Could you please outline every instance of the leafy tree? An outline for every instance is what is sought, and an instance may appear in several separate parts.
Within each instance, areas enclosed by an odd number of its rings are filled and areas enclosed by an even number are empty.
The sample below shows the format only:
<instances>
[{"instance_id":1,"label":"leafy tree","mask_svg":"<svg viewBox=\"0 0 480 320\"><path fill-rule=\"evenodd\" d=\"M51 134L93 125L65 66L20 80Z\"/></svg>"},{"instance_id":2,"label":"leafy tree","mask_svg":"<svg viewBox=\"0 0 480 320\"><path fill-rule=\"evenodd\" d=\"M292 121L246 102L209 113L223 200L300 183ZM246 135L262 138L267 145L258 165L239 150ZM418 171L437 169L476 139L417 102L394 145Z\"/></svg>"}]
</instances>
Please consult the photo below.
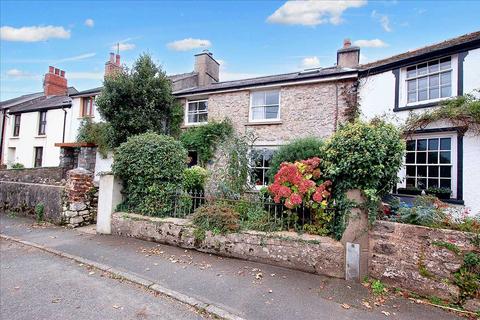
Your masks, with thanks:
<instances>
[{"instance_id":1,"label":"leafy tree","mask_svg":"<svg viewBox=\"0 0 480 320\"><path fill-rule=\"evenodd\" d=\"M148 54L142 54L135 62L133 68L110 76L105 79L103 89L96 102L102 117L112 125L112 145L117 146L126 141L128 137L150 131L165 134L178 134L181 120L181 108L172 94L171 84L161 67L156 65Z\"/></svg>"}]
</instances>

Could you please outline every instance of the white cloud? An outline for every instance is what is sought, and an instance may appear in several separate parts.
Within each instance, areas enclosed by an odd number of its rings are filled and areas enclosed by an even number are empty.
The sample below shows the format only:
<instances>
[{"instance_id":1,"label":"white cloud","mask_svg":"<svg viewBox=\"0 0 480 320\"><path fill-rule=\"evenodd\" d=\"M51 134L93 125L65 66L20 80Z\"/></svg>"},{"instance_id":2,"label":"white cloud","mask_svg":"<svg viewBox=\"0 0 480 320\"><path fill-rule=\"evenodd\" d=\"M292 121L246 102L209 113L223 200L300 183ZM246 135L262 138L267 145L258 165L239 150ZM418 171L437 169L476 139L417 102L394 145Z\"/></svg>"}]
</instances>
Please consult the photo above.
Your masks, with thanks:
<instances>
[{"instance_id":1,"label":"white cloud","mask_svg":"<svg viewBox=\"0 0 480 320\"><path fill-rule=\"evenodd\" d=\"M279 8L271 15L267 18L267 22L280 24L313 26L321 24L330 23L336 25L342 22L342 15L344 11L350 8L357 8L366 5L367 1L365 0L353 0L323 1L309 0L307 1L288 1Z\"/></svg>"},{"instance_id":2,"label":"white cloud","mask_svg":"<svg viewBox=\"0 0 480 320\"><path fill-rule=\"evenodd\" d=\"M354 41L354 45L360 47L368 47L377 48L386 47L389 45L383 41L379 39L372 39L370 40L358 40Z\"/></svg>"},{"instance_id":3,"label":"white cloud","mask_svg":"<svg viewBox=\"0 0 480 320\"><path fill-rule=\"evenodd\" d=\"M94 27L94 23L95 24L93 19L89 18L85 20L84 24L88 27Z\"/></svg>"},{"instance_id":4,"label":"white cloud","mask_svg":"<svg viewBox=\"0 0 480 320\"><path fill-rule=\"evenodd\" d=\"M167 47L172 50L179 51L187 51L199 48L207 48L211 46L211 42L208 40L200 39L186 38L186 39L174 41L167 44Z\"/></svg>"},{"instance_id":5,"label":"white cloud","mask_svg":"<svg viewBox=\"0 0 480 320\"><path fill-rule=\"evenodd\" d=\"M70 31L65 29L60 26L54 26L50 25L48 26L37 26L23 27L17 28L8 26L4 26L0 28L0 36L1 40L10 41L33 42L44 41L53 38L66 39L70 38Z\"/></svg>"},{"instance_id":6,"label":"white cloud","mask_svg":"<svg viewBox=\"0 0 480 320\"><path fill-rule=\"evenodd\" d=\"M131 38L129 38L124 40L123 40L111 46L111 50L115 52L118 48L119 51L126 51L134 49L136 46L135 44L127 42L131 40Z\"/></svg>"},{"instance_id":7,"label":"white cloud","mask_svg":"<svg viewBox=\"0 0 480 320\"><path fill-rule=\"evenodd\" d=\"M66 74L66 76L69 80L72 79L79 79L98 80L103 80L104 76L104 73L102 72L70 72Z\"/></svg>"},{"instance_id":8,"label":"white cloud","mask_svg":"<svg viewBox=\"0 0 480 320\"><path fill-rule=\"evenodd\" d=\"M218 61L220 65L220 73L219 78L220 76L220 81L227 81L238 80L242 79L253 78L263 76L260 74L251 73L247 73L231 72L227 71L227 65L228 65L226 61L222 59L216 59L217 63Z\"/></svg>"},{"instance_id":9,"label":"white cloud","mask_svg":"<svg viewBox=\"0 0 480 320\"><path fill-rule=\"evenodd\" d=\"M15 69L10 69L6 71L6 75L10 78L20 79L21 78L35 78L36 76L27 72L17 69L13 68Z\"/></svg>"},{"instance_id":10,"label":"white cloud","mask_svg":"<svg viewBox=\"0 0 480 320\"><path fill-rule=\"evenodd\" d=\"M390 24L390 20L388 16L386 15L377 13L376 10L373 10L372 13L372 17L378 20L380 23L383 29L387 32L391 32L392 30Z\"/></svg>"},{"instance_id":11,"label":"white cloud","mask_svg":"<svg viewBox=\"0 0 480 320\"><path fill-rule=\"evenodd\" d=\"M97 54L95 53L85 53L87 54L83 54L75 56L64 58L57 61L55 62L60 62L75 61L87 59L95 56Z\"/></svg>"},{"instance_id":12,"label":"white cloud","mask_svg":"<svg viewBox=\"0 0 480 320\"><path fill-rule=\"evenodd\" d=\"M320 67L320 62L318 57L317 56L314 56L310 57L306 57L302 59L301 67L304 69L316 68Z\"/></svg>"}]
</instances>

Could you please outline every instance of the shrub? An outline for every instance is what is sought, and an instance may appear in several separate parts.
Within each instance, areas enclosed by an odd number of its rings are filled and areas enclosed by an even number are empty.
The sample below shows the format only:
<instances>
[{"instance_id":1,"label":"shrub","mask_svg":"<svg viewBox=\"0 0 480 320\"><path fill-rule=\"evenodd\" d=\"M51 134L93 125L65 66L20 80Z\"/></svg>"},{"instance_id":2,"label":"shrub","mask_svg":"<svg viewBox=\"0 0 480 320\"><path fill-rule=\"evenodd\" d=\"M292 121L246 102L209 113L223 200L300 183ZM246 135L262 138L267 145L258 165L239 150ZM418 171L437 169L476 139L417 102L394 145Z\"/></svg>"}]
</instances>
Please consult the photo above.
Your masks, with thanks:
<instances>
[{"instance_id":1,"label":"shrub","mask_svg":"<svg viewBox=\"0 0 480 320\"><path fill-rule=\"evenodd\" d=\"M183 184L184 190L189 191L195 190L200 191L204 189L205 184L208 174L207 170L201 167L197 166L193 166L193 167L185 169L184 172Z\"/></svg>"},{"instance_id":2,"label":"shrub","mask_svg":"<svg viewBox=\"0 0 480 320\"><path fill-rule=\"evenodd\" d=\"M326 166L326 174L343 191L357 188L363 190L371 189L376 191L378 196L384 195L391 191L398 181L397 175L402 165L405 147L401 132L394 126L379 120L375 120L368 123L357 120L353 123L349 123L341 127L326 144L324 158Z\"/></svg>"},{"instance_id":3,"label":"shrub","mask_svg":"<svg viewBox=\"0 0 480 320\"><path fill-rule=\"evenodd\" d=\"M131 137L116 149L114 155L114 162L112 168L113 173L122 179L124 183L124 190L126 197L123 207L128 210L137 211L145 215L162 216L171 212L174 201L174 194L182 189L183 173L186 167L187 152L179 142L170 137L150 132Z\"/></svg>"},{"instance_id":4,"label":"shrub","mask_svg":"<svg viewBox=\"0 0 480 320\"><path fill-rule=\"evenodd\" d=\"M431 196L419 196L415 199L412 207L400 207L398 210L396 220L399 222L410 224L426 226L433 226L437 222L443 220L445 216L442 207L442 203L438 201L435 197Z\"/></svg>"},{"instance_id":5,"label":"shrub","mask_svg":"<svg viewBox=\"0 0 480 320\"><path fill-rule=\"evenodd\" d=\"M268 212L264 210L263 204L260 199L243 199L235 203L234 210L239 214L240 224L241 229L249 230L266 231L274 231L281 230L281 221L278 221L278 226L272 218L271 220Z\"/></svg>"},{"instance_id":6,"label":"shrub","mask_svg":"<svg viewBox=\"0 0 480 320\"><path fill-rule=\"evenodd\" d=\"M44 220L44 205L43 203L37 203L34 209L36 218L37 223L38 222L40 222Z\"/></svg>"},{"instance_id":7,"label":"shrub","mask_svg":"<svg viewBox=\"0 0 480 320\"><path fill-rule=\"evenodd\" d=\"M81 121L76 140L78 142L93 143L97 145L97 149L102 157L107 158L108 152L112 150L112 128L109 123L103 122L94 123L90 118L86 118Z\"/></svg>"},{"instance_id":8,"label":"shrub","mask_svg":"<svg viewBox=\"0 0 480 320\"><path fill-rule=\"evenodd\" d=\"M213 158L213 157L218 145L233 134L233 127L230 121L227 119L220 122L212 121L207 124L189 128L180 135L180 140L186 149L190 151L192 150L197 152L201 164L203 165Z\"/></svg>"},{"instance_id":9,"label":"shrub","mask_svg":"<svg viewBox=\"0 0 480 320\"><path fill-rule=\"evenodd\" d=\"M11 169L23 169L26 167L23 164L19 163L12 163L11 165Z\"/></svg>"},{"instance_id":10,"label":"shrub","mask_svg":"<svg viewBox=\"0 0 480 320\"><path fill-rule=\"evenodd\" d=\"M295 140L287 144L280 147L274 154L271 161L270 166L268 173L271 181L274 181L274 176L280 168L281 163L285 162L289 162L294 163L294 162L310 158L317 157L322 158L322 148L324 144L323 140L313 137L308 137Z\"/></svg>"},{"instance_id":11,"label":"shrub","mask_svg":"<svg viewBox=\"0 0 480 320\"><path fill-rule=\"evenodd\" d=\"M234 232L239 229L239 214L230 206L225 204L219 203L208 203L196 209L192 217L192 220L195 225L201 229L206 230L210 230L216 233L221 233Z\"/></svg>"}]
</instances>

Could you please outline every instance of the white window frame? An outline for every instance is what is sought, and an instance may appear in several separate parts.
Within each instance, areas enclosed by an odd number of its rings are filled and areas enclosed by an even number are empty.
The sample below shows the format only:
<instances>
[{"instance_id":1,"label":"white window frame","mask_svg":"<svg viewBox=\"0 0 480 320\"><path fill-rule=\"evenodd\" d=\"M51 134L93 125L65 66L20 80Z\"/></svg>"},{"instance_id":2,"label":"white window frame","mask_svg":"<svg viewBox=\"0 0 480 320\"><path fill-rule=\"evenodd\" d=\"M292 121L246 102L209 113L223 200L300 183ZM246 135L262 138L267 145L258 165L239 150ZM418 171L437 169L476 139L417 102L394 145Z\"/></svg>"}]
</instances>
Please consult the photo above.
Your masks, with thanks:
<instances>
[{"instance_id":1,"label":"white window frame","mask_svg":"<svg viewBox=\"0 0 480 320\"><path fill-rule=\"evenodd\" d=\"M267 122L276 122L280 121L281 117L281 92L280 87L276 89L266 90L262 90L250 91L250 95L249 116L249 122L262 122L260 123ZM253 119L253 97L254 93L262 93L266 94L270 92L274 92L278 93L278 109L277 118L267 119ZM277 105L264 105L260 106L256 106L258 107L262 107L275 106Z\"/></svg>"},{"instance_id":2,"label":"white window frame","mask_svg":"<svg viewBox=\"0 0 480 320\"><path fill-rule=\"evenodd\" d=\"M451 198L456 200L457 196L457 179L458 169L457 171L458 164L457 160L458 160L457 132L435 132L437 133L415 134L408 138L407 140L415 139L416 140L420 139L445 138L451 138L451 189L452 193ZM411 164L406 164L406 154L403 163L403 167L400 172L400 176L402 177L402 181L399 187L406 188L406 166ZM428 179L428 149L427 152L427 163L423 164L414 164L415 166L422 165L427 166L427 175L426 179ZM431 166L436 164L430 164Z\"/></svg>"},{"instance_id":3,"label":"white window frame","mask_svg":"<svg viewBox=\"0 0 480 320\"><path fill-rule=\"evenodd\" d=\"M199 99L197 100L186 100L185 105L185 115L184 124L187 126L191 126L200 125L208 123L208 113L209 115L208 108L208 99ZM197 103L199 102L206 102L207 106L206 112L207 116L207 121L201 122L189 122L188 117L189 113L189 109L188 107L190 103Z\"/></svg>"},{"instance_id":4,"label":"white window frame","mask_svg":"<svg viewBox=\"0 0 480 320\"><path fill-rule=\"evenodd\" d=\"M277 152L280 146L272 145L274 146L268 145L264 145L266 146L252 146L249 151L248 153L249 163L249 168L252 174L255 168L260 168L264 170L266 168L271 168L269 167L263 167L265 166L259 167L255 166L255 165L252 161L252 154L254 150L260 150L260 151L264 149L272 150L274 154L276 152ZM254 180L253 182L252 179L252 175L250 174L248 178L248 183L253 187L258 190L262 188L268 186L266 185L257 185ZM268 170L269 169L266 169L264 175ZM274 181L270 181L271 184Z\"/></svg>"},{"instance_id":5,"label":"white window frame","mask_svg":"<svg viewBox=\"0 0 480 320\"><path fill-rule=\"evenodd\" d=\"M439 74L446 71L451 71L451 97L441 97L433 99L429 99L425 100L408 103L408 91L407 80L410 80L414 78L407 79L407 69L413 66L417 66L421 64L443 59L443 58L447 58L450 56L443 56L437 59L433 59L420 63L416 63L408 66L401 69L400 76L399 104L400 108L405 107L419 106L425 104L436 103L457 96L458 70L458 55L451 55L451 65L450 69L448 69L432 73L428 73L425 75L414 77L415 78L419 78L427 76L431 74ZM418 86L417 89L418 92Z\"/></svg>"}]
</instances>

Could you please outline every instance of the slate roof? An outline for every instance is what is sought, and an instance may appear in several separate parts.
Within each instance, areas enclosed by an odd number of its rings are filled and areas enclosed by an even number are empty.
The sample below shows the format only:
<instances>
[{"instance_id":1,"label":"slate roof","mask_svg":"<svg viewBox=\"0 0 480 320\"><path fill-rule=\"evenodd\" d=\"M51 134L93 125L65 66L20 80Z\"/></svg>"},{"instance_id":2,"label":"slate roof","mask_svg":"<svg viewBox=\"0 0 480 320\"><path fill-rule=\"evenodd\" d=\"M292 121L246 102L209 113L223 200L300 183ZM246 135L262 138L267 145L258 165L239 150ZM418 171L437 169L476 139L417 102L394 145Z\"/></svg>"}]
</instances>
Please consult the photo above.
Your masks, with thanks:
<instances>
[{"instance_id":1,"label":"slate roof","mask_svg":"<svg viewBox=\"0 0 480 320\"><path fill-rule=\"evenodd\" d=\"M43 96L43 92L36 92L38 93L34 93L23 95L18 97L3 101L0 102L0 110L5 109L18 104L33 100L42 96Z\"/></svg>"},{"instance_id":2,"label":"slate roof","mask_svg":"<svg viewBox=\"0 0 480 320\"><path fill-rule=\"evenodd\" d=\"M47 96L43 95L43 92L27 95L25 96L32 96L32 98L22 100L21 97L12 99L2 102L2 104L8 102L12 100L16 100L16 103L8 103L9 113L19 113L60 108L67 108L71 107L71 103L72 99L68 95L61 96ZM68 93L69 95L74 94L78 92L74 87L68 87Z\"/></svg>"},{"instance_id":3,"label":"slate roof","mask_svg":"<svg viewBox=\"0 0 480 320\"><path fill-rule=\"evenodd\" d=\"M431 55L437 52L441 52L445 50L463 46L480 47L480 31L477 31L470 33L427 46L406 52L359 66L360 69L365 70L393 66L403 61L408 62L406 61L422 58L420 57Z\"/></svg>"},{"instance_id":4,"label":"slate roof","mask_svg":"<svg viewBox=\"0 0 480 320\"><path fill-rule=\"evenodd\" d=\"M85 95L95 94L93 95L100 93L103 88L103 86L99 87L98 87L81 91L77 91L76 93L69 95L72 97L87 96Z\"/></svg>"},{"instance_id":5,"label":"slate roof","mask_svg":"<svg viewBox=\"0 0 480 320\"><path fill-rule=\"evenodd\" d=\"M357 70L346 68L331 67L329 68L322 68L307 70L300 72L296 72L259 77L239 80L219 82L204 86L181 90L172 93L175 95L184 95L198 93L205 93L233 89L238 89L261 85L276 84L314 79L332 76L339 76L352 74L356 74Z\"/></svg>"}]
</instances>

